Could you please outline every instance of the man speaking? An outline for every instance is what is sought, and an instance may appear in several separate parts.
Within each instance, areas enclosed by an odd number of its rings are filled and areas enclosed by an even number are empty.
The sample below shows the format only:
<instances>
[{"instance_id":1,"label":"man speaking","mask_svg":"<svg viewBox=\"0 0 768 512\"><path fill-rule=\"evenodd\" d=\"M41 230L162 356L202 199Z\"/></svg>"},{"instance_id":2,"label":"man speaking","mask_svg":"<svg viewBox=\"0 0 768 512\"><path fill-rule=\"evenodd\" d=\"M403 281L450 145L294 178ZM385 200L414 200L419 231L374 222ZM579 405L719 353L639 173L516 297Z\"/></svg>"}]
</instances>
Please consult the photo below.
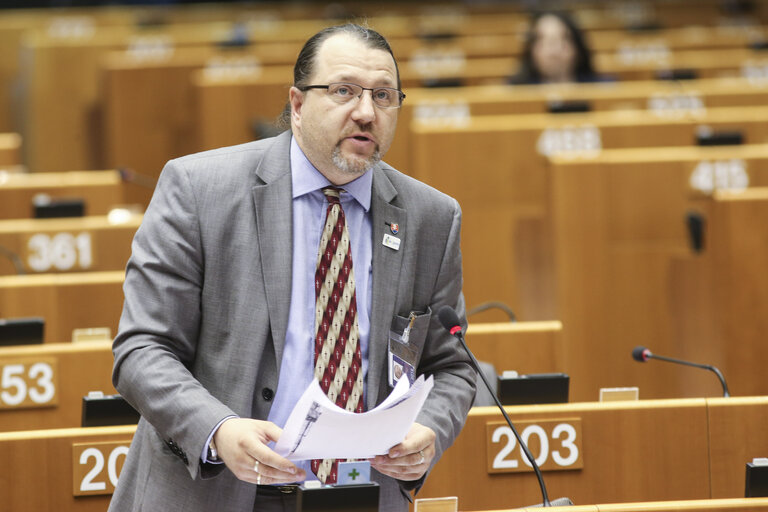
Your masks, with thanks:
<instances>
[{"instance_id":1,"label":"man speaking","mask_svg":"<svg viewBox=\"0 0 768 512\"><path fill-rule=\"evenodd\" d=\"M407 511L409 492L420 487L429 470L460 432L474 395L475 375L456 340L441 328L435 312L447 304L463 315L459 206L456 201L381 162L393 139L398 113L403 100L397 64L387 41L374 30L351 24L325 29L308 40L297 59L289 96L291 129L276 137L180 158L167 163L134 242L126 273L124 309L114 347L114 384L142 416L110 507L110 511L249 511L294 510L296 482L312 479L335 483L338 460L330 459L291 463L270 449L299 397L314 378L334 403L356 413L372 409L388 395L394 382L393 363L413 375L433 375L434 387L404 440L371 461L372 479L380 483L380 511Z\"/></svg>"}]
</instances>

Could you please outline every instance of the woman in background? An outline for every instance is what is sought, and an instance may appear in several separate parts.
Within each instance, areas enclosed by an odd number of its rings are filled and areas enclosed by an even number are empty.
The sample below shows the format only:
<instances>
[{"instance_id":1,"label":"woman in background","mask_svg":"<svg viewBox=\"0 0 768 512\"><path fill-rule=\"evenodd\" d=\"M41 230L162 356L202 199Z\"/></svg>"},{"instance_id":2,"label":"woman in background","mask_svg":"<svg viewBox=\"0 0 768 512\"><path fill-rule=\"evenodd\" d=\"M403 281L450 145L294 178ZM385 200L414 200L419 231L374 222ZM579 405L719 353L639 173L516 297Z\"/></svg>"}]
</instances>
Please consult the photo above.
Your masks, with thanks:
<instances>
[{"instance_id":1,"label":"woman in background","mask_svg":"<svg viewBox=\"0 0 768 512\"><path fill-rule=\"evenodd\" d=\"M520 67L517 74L510 78L509 84L533 84L601 81L593 70L590 52L580 30L568 15L558 12L545 12L534 15L525 42Z\"/></svg>"}]
</instances>

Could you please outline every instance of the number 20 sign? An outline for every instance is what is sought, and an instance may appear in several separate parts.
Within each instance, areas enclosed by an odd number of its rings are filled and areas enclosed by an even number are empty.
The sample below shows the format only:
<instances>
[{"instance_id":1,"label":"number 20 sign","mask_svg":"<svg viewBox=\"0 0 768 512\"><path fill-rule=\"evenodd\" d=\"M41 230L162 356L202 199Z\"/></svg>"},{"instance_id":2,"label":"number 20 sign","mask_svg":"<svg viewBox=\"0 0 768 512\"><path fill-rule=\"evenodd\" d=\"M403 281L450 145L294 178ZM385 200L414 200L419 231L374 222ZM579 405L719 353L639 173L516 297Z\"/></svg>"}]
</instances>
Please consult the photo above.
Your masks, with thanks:
<instances>
[{"instance_id":1,"label":"number 20 sign","mask_svg":"<svg viewBox=\"0 0 768 512\"><path fill-rule=\"evenodd\" d=\"M581 420L577 418L538 421L520 421L514 423L522 439L528 446L536 462L542 471L551 470L569 470L583 468L583 452L581 446ZM487 473L523 472L532 471L532 467L511 430L505 422L492 422L487 424Z\"/></svg>"},{"instance_id":2,"label":"number 20 sign","mask_svg":"<svg viewBox=\"0 0 768 512\"><path fill-rule=\"evenodd\" d=\"M86 443L73 443L73 495L76 496L113 494L121 471L131 440L121 441Z\"/></svg>"}]
</instances>

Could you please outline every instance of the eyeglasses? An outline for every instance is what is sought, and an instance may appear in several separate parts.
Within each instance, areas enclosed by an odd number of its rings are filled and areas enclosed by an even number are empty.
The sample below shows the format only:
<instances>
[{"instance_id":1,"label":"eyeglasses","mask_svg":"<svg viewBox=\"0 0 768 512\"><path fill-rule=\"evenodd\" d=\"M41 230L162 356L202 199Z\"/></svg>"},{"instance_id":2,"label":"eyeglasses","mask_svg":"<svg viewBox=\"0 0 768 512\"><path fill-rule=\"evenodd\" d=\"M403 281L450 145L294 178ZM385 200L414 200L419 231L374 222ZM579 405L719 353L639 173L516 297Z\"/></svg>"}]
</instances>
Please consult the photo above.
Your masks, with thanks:
<instances>
[{"instance_id":1,"label":"eyeglasses","mask_svg":"<svg viewBox=\"0 0 768 512\"><path fill-rule=\"evenodd\" d=\"M379 108L398 108L402 105L402 101L406 96L403 92L397 89L388 87L366 88L356 84L348 83L333 83L326 85L309 85L298 88L303 91L310 89L326 89L331 99L340 104L345 104L349 102L354 98L360 98L365 90L372 91L372 100Z\"/></svg>"}]
</instances>

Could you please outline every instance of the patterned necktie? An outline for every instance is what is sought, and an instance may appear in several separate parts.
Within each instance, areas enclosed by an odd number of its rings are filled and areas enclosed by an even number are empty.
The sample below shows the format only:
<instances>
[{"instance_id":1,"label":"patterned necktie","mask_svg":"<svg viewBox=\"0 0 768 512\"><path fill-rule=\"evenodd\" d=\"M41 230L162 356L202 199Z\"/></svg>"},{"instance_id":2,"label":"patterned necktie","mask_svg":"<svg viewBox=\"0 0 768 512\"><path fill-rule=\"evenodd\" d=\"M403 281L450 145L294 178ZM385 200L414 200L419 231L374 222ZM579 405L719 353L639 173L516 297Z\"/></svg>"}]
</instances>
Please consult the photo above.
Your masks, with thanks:
<instances>
[{"instance_id":1,"label":"patterned necktie","mask_svg":"<svg viewBox=\"0 0 768 512\"><path fill-rule=\"evenodd\" d=\"M355 284L349 235L344 213L339 198L340 189L329 187L322 190L328 200L326 219L319 246L315 280L316 307L315 312L315 346L314 350L315 376L319 381L321 388L332 402L348 411L359 413L363 412L363 384L361 351L359 341ZM337 459L311 460L311 468L321 482L328 483L337 483Z\"/></svg>"}]
</instances>

